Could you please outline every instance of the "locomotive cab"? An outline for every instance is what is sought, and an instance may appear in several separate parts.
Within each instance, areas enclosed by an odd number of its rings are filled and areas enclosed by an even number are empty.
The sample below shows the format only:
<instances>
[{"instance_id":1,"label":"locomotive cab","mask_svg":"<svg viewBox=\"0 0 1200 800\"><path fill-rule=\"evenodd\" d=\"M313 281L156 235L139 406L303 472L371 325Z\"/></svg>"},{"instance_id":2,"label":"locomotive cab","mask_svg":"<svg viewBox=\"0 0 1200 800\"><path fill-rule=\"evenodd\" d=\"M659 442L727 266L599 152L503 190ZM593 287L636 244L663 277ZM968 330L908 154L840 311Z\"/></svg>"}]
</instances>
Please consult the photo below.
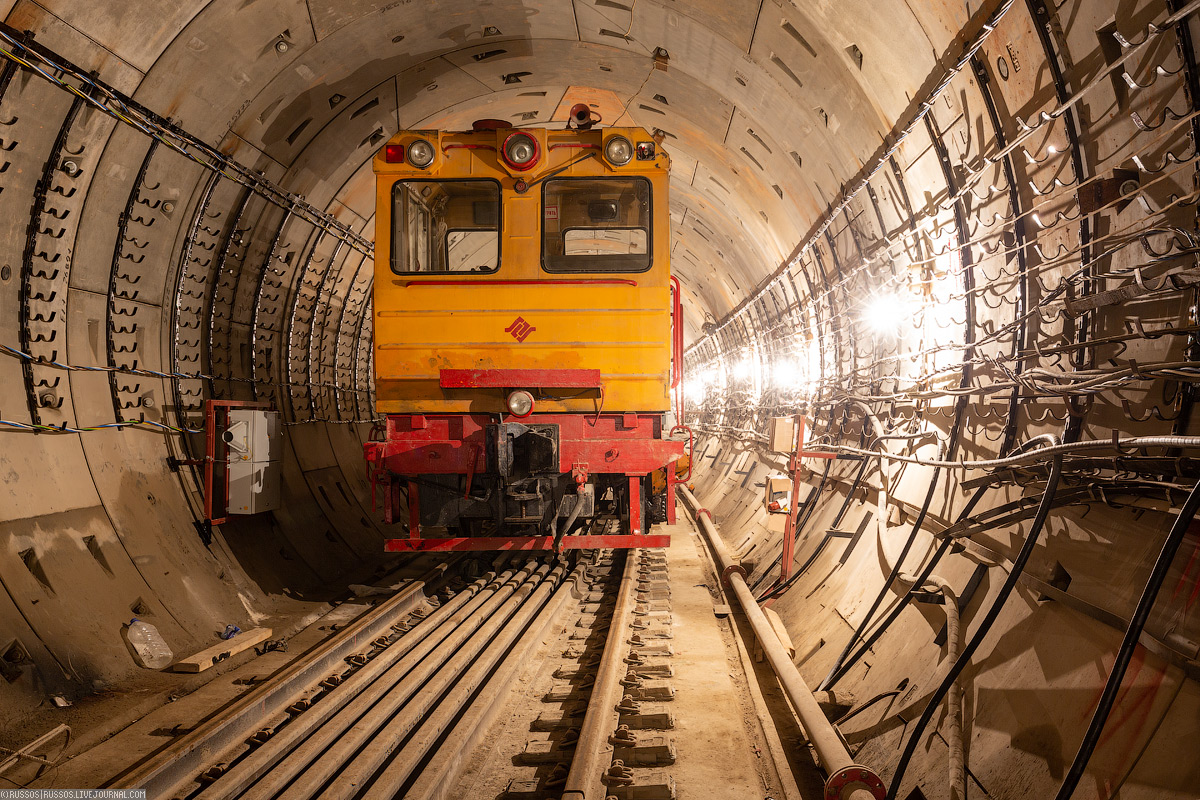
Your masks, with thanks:
<instances>
[{"instance_id":1,"label":"locomotive cab","mask_svg":"<svg viewBox=\"0 0 1200 800\"><path fill-rule=\"evenodd\" d=\"M673 488L648 479L653 472L672 477L684 445L664 437L664 420L679 373L677 299L671 291L667 191L669 158L644 129L565 130L515 129L494 122L466 132L404 131L391 138L374 160L377 183L377 233L373 316L376 407L387 422L364 447L376 492L383 495L385 521L408 525L408 536L388 540L389 550L469 550L665 546L667 536L648 532L648 524L674 515Z\"/></svg>"}]
</instances>

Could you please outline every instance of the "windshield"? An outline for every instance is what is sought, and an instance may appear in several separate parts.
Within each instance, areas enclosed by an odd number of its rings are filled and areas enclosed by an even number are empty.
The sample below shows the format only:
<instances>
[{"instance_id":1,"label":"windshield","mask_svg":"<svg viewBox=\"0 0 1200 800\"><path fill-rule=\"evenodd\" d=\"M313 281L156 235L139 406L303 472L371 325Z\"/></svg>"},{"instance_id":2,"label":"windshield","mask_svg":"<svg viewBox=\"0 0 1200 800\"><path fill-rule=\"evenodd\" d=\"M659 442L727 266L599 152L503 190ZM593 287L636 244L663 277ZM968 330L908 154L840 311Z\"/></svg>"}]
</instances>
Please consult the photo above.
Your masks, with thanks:
<instances>
[{"instance_id":1,"label":"windshield","mask_svg":"<svg viewBox=\"0 0 1200 800\"><path fill-rule=\"evenodd\" d=\"M650 247L650 182L644 178L549 179L544 185L543 268L549 272L641 272L647 270L651 264Z\"/></svg>"},{"instance_id":2,"label":"windshield","mask_svg":"<svg viewBox=\"0 0 1200 800\"><path fill-rule=\"evenodd\" d=\"M392 194L392 237L391 270L397 274L441 272L492 273L498 269L500 250L500 185L492 180L414 180L395 182Z\"/></svg>"}]
</instances>

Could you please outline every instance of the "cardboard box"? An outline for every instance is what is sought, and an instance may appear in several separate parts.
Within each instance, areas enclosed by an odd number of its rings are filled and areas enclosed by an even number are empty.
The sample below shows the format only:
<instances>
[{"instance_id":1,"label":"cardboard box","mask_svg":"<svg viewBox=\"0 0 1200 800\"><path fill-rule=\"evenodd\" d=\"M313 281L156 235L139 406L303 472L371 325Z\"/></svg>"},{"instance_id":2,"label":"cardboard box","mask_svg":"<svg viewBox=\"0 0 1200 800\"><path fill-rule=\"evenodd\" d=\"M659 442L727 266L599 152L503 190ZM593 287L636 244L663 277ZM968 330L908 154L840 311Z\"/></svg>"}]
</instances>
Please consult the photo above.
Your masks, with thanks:
<instances>
[{"instance_id":1,"label":"cardboard box","mask_svg":"<svg viewBox=\"0 0 1200 800\"><path fill-rule=\"evenodd\" d=\"M791 454L795 446L795 417L778 417L771 420L769 443L771 451L777 453Z\"/></svg>"},{"instance_id":2,"label":"cardboard box","mask_svg":"<svg viewBox=\"0 0 1200 800\"><path fill-rule=\"evenodd\" d=\"M787 513L792 491L792 480L785 476L780 475L776 476L768 476L765 483L764 506L773 513ZM771 510L771 501L776 501L779 505L778 510Z\"/></svg>"}]
</instances>

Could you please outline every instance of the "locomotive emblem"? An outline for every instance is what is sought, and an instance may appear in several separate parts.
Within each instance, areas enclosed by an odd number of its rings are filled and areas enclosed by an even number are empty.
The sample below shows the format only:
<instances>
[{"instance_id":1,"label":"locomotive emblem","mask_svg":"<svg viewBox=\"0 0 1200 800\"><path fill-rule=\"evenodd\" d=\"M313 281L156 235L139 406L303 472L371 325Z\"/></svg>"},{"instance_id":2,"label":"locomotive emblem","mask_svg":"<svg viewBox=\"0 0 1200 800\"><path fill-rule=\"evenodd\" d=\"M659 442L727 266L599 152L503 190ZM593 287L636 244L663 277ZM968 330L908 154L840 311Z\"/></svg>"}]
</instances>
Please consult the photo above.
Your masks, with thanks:
<instances>
[{"instance_id":1,"label":"locomotive emblem","mask_svg":"<svg viewBox=\"0 0 1200 800\"><path fill-rule=\"evenodd\" d=\"M505 329L506 332L510 333L517 342L523 343L529 334L537 330L521 317L517 317L516 320Z\"/></svg>"}]
</instances>

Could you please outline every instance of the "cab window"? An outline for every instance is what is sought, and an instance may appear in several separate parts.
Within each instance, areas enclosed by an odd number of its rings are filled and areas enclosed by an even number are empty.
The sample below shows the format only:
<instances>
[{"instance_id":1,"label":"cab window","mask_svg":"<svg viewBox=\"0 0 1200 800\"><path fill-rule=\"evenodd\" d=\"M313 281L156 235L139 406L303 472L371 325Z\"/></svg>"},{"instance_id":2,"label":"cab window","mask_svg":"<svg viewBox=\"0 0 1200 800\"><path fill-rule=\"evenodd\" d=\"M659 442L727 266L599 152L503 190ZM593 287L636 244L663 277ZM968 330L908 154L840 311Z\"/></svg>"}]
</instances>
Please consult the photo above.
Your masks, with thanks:
<instances>
[{"instance_id":1,"label":"cab window","mask_svg":"<svg viewBox=\"0 0 1200 800\"><path fill-rule=\"evenodd\" d=\"M650 268L651 260L651 187L647 178L562 178L545 181L543 192L543 268L548 272L642 272Z\"/></svg>"},{"instance_id":2,"label":"cab window","mask_svg":"<svg viewBox=\"0 0 1200 800\"><path fill-rule=\"evenodd\" d=\"M492 273L498 269L500 256L500 184L491 180L414 180L395 182L392 192L391 270L398 274L425 273Z\"/></svg>"}]
</instances>

